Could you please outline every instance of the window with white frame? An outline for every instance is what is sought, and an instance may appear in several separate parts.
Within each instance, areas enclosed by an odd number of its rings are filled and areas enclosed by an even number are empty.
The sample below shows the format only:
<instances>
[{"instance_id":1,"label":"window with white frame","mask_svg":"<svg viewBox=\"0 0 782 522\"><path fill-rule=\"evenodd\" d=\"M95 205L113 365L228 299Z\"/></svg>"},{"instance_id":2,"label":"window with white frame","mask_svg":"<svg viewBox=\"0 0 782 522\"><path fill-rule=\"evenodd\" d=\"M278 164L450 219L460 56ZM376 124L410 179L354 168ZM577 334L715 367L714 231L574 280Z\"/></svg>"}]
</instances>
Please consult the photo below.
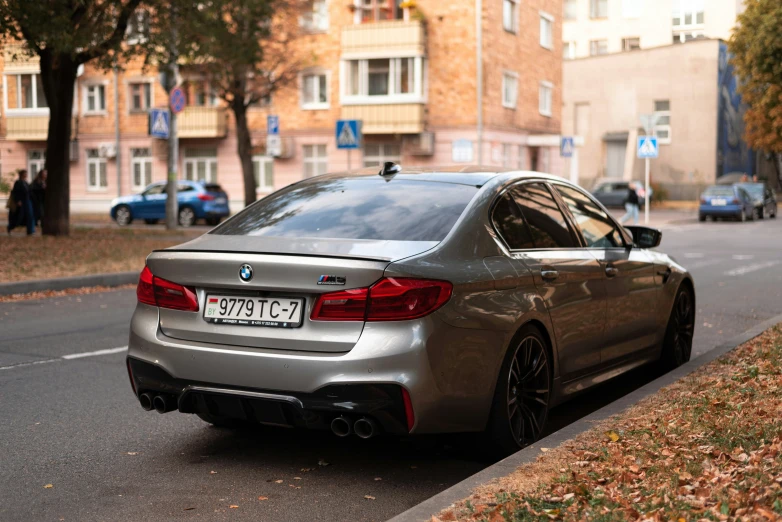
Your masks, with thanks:
<instances>
[{"instance_id":1,"label":"window with white frame","mask_svg":"<svg viewBox=\"0 0 782 522\"><path fill-rule=\"evenodd\" d=\"M540 45L547 49L553 49L553 31L554 17L548 13L540 12Z\"/></svg>"},{"instance_id":2,"label":"window with white frame","mask_svg":"<svg viewBox=\"0 0 782 522\"><path fill-rule=\"evenodd\" d=\"M101 114L106 112L106 107L105 86L101 84L94 84L84 86L84 114Z\"/></svg>"},{"instance_id":3,"label":"window with white frame","mask_svg":"<svg viewBox=\"0 0 782 522\"><path fill-rule=\"evenodd\" d=\"M148 82L131 82L129 85L129 110L132 112L146 112L152 105L152 85Z\"/></svg>"},{"instance_id":4,"label":"window with white frame","mask_svg":"<svg viewBox=\"0 0 782 522\"><path fill-rule=\"evenodd\" d=\"M86 149L86 163L87 189L93 191L105 190L107 187L107 161L105 157L101 157L98 149Z\"/></svg>"},{"instance_id":5,"label":"window with white frame","mask_svg":"<svg viewBox=\"0 0 782 522\"><path fill-rule=\"evenodd\" d=\"M604 55L608 53L608 44L607 40L603 39L604 40L590 40L590 56Z\"/></svg>"},{"instance_id":6,"label":"window with white frame","mask_svg":"<svg viewBox=\"0 0 782 522\"><path fill-rule=\"evenodd\" d=\"M306 71L301 76L301 107L308 110L317 109L327 109L329 106L328 83L328 74L323 71Z\"/></svg>"},{"instance_id":7,"label":"window with white frame","mask_svg":"<svg viewBox=\"0 0 782 522\"><path fill-rule=\"evenodd\" d=\"M401 2L385 0L354 0L353 6L355 11L354 20L354 24L370 23L378 21L401 19L403 15L403 11L400 7Z\"/></svg>"},{"instance_id":8,"label":"window with white frame","mask_svg":"<svg viewBox=\"0 0 782 522\"><path fill-rule=\"evenodd\" d=\"M213 148L186 148L184 152L184 179L192 181L205 181L214 183L217 182L217 150Z\"/></svg>"},{"instance_id":9,"label":"window with white frame","mask_svg":"<svg viewBox=\"0 0 782 522\"><path fill-rule=\"evenodd\" d=\"M518 8L517 4L518 0L503 0L503 27L505 31L516 33L518 29Z\"/></svg>"},{"instance_id":10,"label":"window with white frame","mask_svg":"<svg viewBox=\"0 0 782 522\"><path fill-rule=\"evenodd\" d=\"M691 28L694 26L702 26L705 21L705 15L704 10L705 4L705 0L673 0L672 13L672 20L674 29Z\"/></svg>"},{"instance_id":11,"label":"window with white frame","mask_svg":"<svg viewBox=\"0 0 782 522\"><path fill-rule=\"evenodd\" d=\"M590 0L590 17L594 19L603 18L608 18L608 0Z\"/></svg>"},{"instance_id":12,"label":"window with white frame","mask_svg":"<svg viewBox=\"0 0 782 522\"><path fill-rule=\"evenodd\" d=\"M304 178L310 178L319 175L325 174L327 171L327 149L325 144L315 144L313 145L303 145Z\"/></svg>"},{"instance_id":13,"label":"window with white frame","mask_svg":"<svg viewBox=\"0 0 782 522\"><path fill-rule=\"evenodd\" d=\"M571 60L576 58L576 44L575 40L570 42L563 42L563 59L567 60Z\"/></svg>"},{"instance_id":14,"label":"window with white frame","mask_svg":"<svg viewBox=\"0 0 782 522\"><path fill-rule=\"evenodd\" d=\"M622 17L626 19L631 19L640 18L642 13L643 0L622 0Z\"/></svg>"},{"instance_id":15,"label":"window with white frame","mask_svg":"<svg viewBox=\"0 0 782 522\"><path fill-rule=\"evenodd\" d=\"M187 101L187 105L199 107L216 107L219 102L217 93L207 81L199 79L191 79L185 81L183 88Z\"/></svg>"},{"instance_id":16,"label":"window with white frame","mask_svg":"<svg viewBox=\"0 0 782 522\"><path fill-rule=\"evenodd\" d=\"M541 81L539 88L539 113L544 116L551 117L552 115L553 83L546 81Z\"/></svg>"},{"instance_id":17,"label":"window with white frame","mask_svg":"<svg viewBox=\"0 0 782 522\"><path fill-rule=\"evenodd\" d=\"M255 179L257 190L263 192L269 192L273 191L274 187L273 171L274 165L274 158L270 156L256 155L252 157L253 172Z\"/></svg>"},{"instance_id":18,"label":"window with white frame","mask_svg":"<svg viewBox=\"0 0 782 522\"><path fill-rule=\"evenodd\" d=\"M519 75L513 72L505 71L502 77L502 103L503 107L513 109L517 108L518 86L518 81Z\"/></svg>"},{"instance_id":19,"label":"window with white frame","mask_svg":"<svg viewBox=\"0 0 782 522\"><path fill-rule=\"evenodd\" d=\"M329 27L329 17L327 0L309 0L308 5L305 7L304 12L300 19L300 24L303 29L308 32L326 32Z\"/></svg>"},{"instance_id":20,"label":"window with white frame","mask_svg":"<svg viewBox=\"0 0 782 522\"><path fill-rule=\"evenodd\" d=\"M654 103L654 113L656 118L655 122L654 133L657 137L660 144L671 144L671 123L670 100L656 100Z\"/></svg>"},{"instance_id":21,"label":"window with white frame","mask_svg":"<svg viewBox=\"0 0 782 522\"><path fill-rule=\"evenodd\" d=\"M28 110L47 109L48 105L44 94L42 82L40 74L8 74L3 77L5 85L4 91L5 105L10 111L22 109L23 110Z\"/></svg>"},{"instance_id":22,"label":"window with white frame","mask_svg":"<svg viewBox=\"0 0 782 522\"><path fill-rule=\"evenodd\" d=\"M132 45L145 42L149 38L150 24L149 20L150 20L149 12L142 9L137 9L129 18L126 32L127 42Z\"/></svg>"},{"instance_id":23,"label":"window with white frame","mask_svg":"<svg viewBox=\"0 0 782 522\"><path fill-rule=\"evenodd\" d=\"M578 0L564 0L563 12L565 20L576 20L578 13Z\"/></svg>"},{"instance_id":24,"label":"window with white frame","mask_svg":"<svg viewBox=\"0 0 782 522\"><path fill-rule=\"evenodd\" d=\"M135 191L141 191L152 182L152 156L150 148L130 148L131 166L131 173L132 189Z\"/></svg>"},{"instance_id":25,"label":"window with white frame","mask_svg":"<svg viewBox=\"0 0 782 522\"><path fill-rule=\"evenodd\" d=\"M625 52L629 51L640 50L641 46L640 45L640 37L627 37L622 39L622 50Z\"/></svg>"},{"instance_id":26,"label":"window with white frame","mask_svg":"<svg viewBox=\"0 0 782 522\"><path fill-rule=\"evenodd\" d=\"M363 161L364 167L370 167L381 166L386 162L393 162L397 163L401 162L401 143L365 143L364 148Z\"/></svg>"},{"instance_id":27,"label":"window with white frame","mask_svg":"<svg viewBox=\"0 0 782 522\"><path fill-rule=\"evenodd\" d=\"M405 58L381 58L344 61L341 68L343 77L341 83L344 87L343 103L393 103L397 101L415 101L423 99L423 66L424 62L422 57L407 57Z\"/></svg>"}]
</instances>

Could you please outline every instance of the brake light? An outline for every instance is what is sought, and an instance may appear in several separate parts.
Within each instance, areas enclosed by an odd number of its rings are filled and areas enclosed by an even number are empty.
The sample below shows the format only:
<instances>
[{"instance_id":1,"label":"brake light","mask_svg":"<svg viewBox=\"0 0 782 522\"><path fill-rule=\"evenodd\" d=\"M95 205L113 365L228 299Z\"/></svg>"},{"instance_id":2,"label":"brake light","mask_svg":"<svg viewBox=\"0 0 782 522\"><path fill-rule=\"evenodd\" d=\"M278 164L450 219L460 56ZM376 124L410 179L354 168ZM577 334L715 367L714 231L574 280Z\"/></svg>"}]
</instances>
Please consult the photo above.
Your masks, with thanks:
<instances>
[{"instance_id":1,"label":"brake light","mask_svg":"<svg viewBox=\"0 0 782 522\"><path fill-rule=\"evenodd\" d=\"M446 281L406 278L383 278L369 288L362 288L323 294L318 298L311 315L311 320L336 321L394 321L416 319L430 314L445 304L452 294L452 284Z\"/></svg>"},{"instance_id":2,"label":"brake light","mask_svg":"<svg viewBox=\"0 0 782 522\"><path fill-rule=\"evenodd\" d=\"M701 197L701 203L704 204L708 204L708 201L706 197Z\"/></svg>"},{"instance_id":3,"label":"brake light","mask_svg":"<svg viewBox=\"0 0 782 522\"><path fill-rule=\"evenodd\" d=\"M142 303L163 308L186 311L199 311L199 306L197 297L193 288L188 287L171 282L153 275L149 268L145 266L144 270L141 272L137 289L137 300Z\"/></svg>"},{"instance_id":4,"label":"brake light","mask_svg":"<svg viewBox=\"0 0 782 522\"><path fill-rule=\"evenodd\" d=\"M215 200L215 196L208 194L207 194L202 193L197 196L199 200L204 201L211 201Z\"/></svg>"},{"instance_id":5,"label":"brake light","mask_svg":"<svg viewBox=\"0 0 782 522\"><path fill-rule=\"evenodd\" d=\"M730 203L735 205L738 204L739 204L739 200L737 198L733 198Z\"/></svg>"}]
</instances>

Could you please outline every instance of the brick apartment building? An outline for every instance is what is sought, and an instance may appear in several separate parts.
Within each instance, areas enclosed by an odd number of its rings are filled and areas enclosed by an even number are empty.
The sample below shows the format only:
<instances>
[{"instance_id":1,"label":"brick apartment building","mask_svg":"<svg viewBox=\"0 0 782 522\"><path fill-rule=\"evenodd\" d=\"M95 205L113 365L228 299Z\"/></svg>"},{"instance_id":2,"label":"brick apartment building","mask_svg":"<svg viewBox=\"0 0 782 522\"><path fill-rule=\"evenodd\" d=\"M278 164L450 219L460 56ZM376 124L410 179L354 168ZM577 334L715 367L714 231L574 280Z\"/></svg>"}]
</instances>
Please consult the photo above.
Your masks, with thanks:
<instances>
[{"instance_id":1,"label":"brick apartment building","mask_svg":"<svg viewBox=\"0 0 782 522\"><path fill-rule=\"evenodd\" d=\"M313 66L301 71L298 83L278 92L266 105L249 110L259 196L309 176L347 168L348 154L336 148L335 123L336 119L362 119L365 148L352 155L352 168L377 165L384 161L401 161L403 165L436 165L472 163L561 173L562 167L558 152L562 99L562 0L406 0L313 0L311 16L302 17L298 49L313 57ZM140 63L130 63L114 74L87 66L77 80L71 150L71 197L73 211L107 211L111 198L141 191L149 183L166 178L167 143L148 136L148 108L167 106L167 96L159 84L157 71L143 70ZM180 140L179 170L181 178L215 180L226 189L236 209L242 205L242 181L232 117L204 80L184 73L188 105L178 120ZM2 52L2 110L0 116L0 167L4 174L22 167L34 173L43 167L48 111L40 84L38 59L23 57L12 44ZM266 155L266 115L279 114L282 152L277 158ZM475 11L481 10L480 36ZM482 63L478 69L478 38Z\"/></svg>"}]
</instances>

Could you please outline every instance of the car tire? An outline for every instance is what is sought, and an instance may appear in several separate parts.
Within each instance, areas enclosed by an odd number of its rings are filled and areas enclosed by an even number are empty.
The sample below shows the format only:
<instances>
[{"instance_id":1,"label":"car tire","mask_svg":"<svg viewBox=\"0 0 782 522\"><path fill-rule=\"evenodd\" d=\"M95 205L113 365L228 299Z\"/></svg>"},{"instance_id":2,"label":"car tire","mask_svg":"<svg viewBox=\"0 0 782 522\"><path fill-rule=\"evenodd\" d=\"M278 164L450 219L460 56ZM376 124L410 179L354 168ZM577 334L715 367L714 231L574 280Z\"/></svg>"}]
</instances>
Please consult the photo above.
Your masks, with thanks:
<instances>
[{"instance_id":1,"label":"car tire","mask_svg":"<svg viewBox=\"0 0 782 522\"><path fill-rule=\"evenodd\" d=\"M158 223L160 221L157 219L144 219L144 222L148 225L153 225Z\"/></svg>"},{"instance_id":2,"label":"car tire","mask_svg":"<svg viewBox=\"0 0 782 522\"><path fill-rule=\"evenodd\" d=\"M678 367L689 361L691 356L695 319L695 305L693 293L688 287L682 285L677 292L666 330L661 354L660 365L664 371L668 371Z\"/></svg>"},{"instance_id":3,"label":"car tire","mask_svg":"<svg viewBox=\"0 0 782 522\"><path fill-rule=\"evenodd\" d=\"M184 206L179 208L178 215L178 219L179 225L186 228L194 225L196 221L196 216L195 212L190 206Z\"/></svg>"},{"instance_id":4,"label":"car tire","mask_svg":"<svg viewBox=\"0 0 782 522\"><path fill-rule=\"evenodd\" d=\"M131 224L133 220L132 212L129 206L125 205L121 205L116 208L115 213L115 222L120 226L127 226Z\"/></svg>"},{"instance_id":5,"label":"car tire","mask_svg":"<svg viewBox=\"0 0 782 522\"><path fill-rule=\"evenodd\" d=\"M758 209L758 219L760 220L764 220L765 216L765 214L764 209L760 209L759 211Z\"/></svg>"},{"instance_id":6,"label":"car tire","mask_svg":"<svg viewBox=\"0 0 782 522\"><path fill-rule=\"evenodd\" d=\"M770 214L770 219L775 219L777 216L777 210L775 210L771 213Z\"/></svg>"},{"instance_id":7,"label":"car tire","mask_svg":"<svg viewBox=\"0 0 782 522\"><path fill-rule=\"evenodd\" d=\"M491 451L499 456L508 455L538 440L544 431L552 396L553 368L550 346L538 329L530 324L520 329L506 355L500 370L493 400L491 412L487 428L487 434Z\"/></svg>"},{"instance_id":8,"label":"car tire","mask_svg":"<svg viewBox=\"0 0 782 522\"><path fill-rule=\"evenodd\" d=\"M206 220L207 225L212 226L216 226L220 223L221 219L221 217L207 217Z\"/></svg>"},{"instance_id":9,"label":"car tire","mask_svg":"<svg viewBox=\"0 0 782 522\"><path fill-rule=\"evenodd\" d=\"M244 420L218 416L207 413L197 412L196 415L202 420L216 427L234 429L240 429L254 426L254 424Z\"/></svg>"},{"instance_id":10,"label":"car tire","mask_svg":"<svg viewBox=\"0 0 782 522\"><path fill-rule=\"evenodd\" d=\"M706 220L706 216L704 215L699 215L698 220L699 218L699 222L705 222Z\"/></svg>"}]
</instances>

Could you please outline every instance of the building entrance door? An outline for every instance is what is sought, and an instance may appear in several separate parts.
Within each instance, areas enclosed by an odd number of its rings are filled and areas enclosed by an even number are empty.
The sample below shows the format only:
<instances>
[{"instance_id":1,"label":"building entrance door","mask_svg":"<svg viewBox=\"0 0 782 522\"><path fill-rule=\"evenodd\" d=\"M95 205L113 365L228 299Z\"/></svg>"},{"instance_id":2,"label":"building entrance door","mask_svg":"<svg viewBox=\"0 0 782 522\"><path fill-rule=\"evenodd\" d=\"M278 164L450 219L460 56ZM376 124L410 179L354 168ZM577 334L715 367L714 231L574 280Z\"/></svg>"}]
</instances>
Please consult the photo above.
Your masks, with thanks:
<instances>
[{"instance_id":1,"label":"building entrance door","mask_svg":"<svg viewBox=\"0 0 782 522\"><path fill-rule=\"evenodd\" d=\"M622 179L624 174L624 166L627 147L627 140L622 141L607 141L606 178Z\"/></svg>"}]
</instances>

